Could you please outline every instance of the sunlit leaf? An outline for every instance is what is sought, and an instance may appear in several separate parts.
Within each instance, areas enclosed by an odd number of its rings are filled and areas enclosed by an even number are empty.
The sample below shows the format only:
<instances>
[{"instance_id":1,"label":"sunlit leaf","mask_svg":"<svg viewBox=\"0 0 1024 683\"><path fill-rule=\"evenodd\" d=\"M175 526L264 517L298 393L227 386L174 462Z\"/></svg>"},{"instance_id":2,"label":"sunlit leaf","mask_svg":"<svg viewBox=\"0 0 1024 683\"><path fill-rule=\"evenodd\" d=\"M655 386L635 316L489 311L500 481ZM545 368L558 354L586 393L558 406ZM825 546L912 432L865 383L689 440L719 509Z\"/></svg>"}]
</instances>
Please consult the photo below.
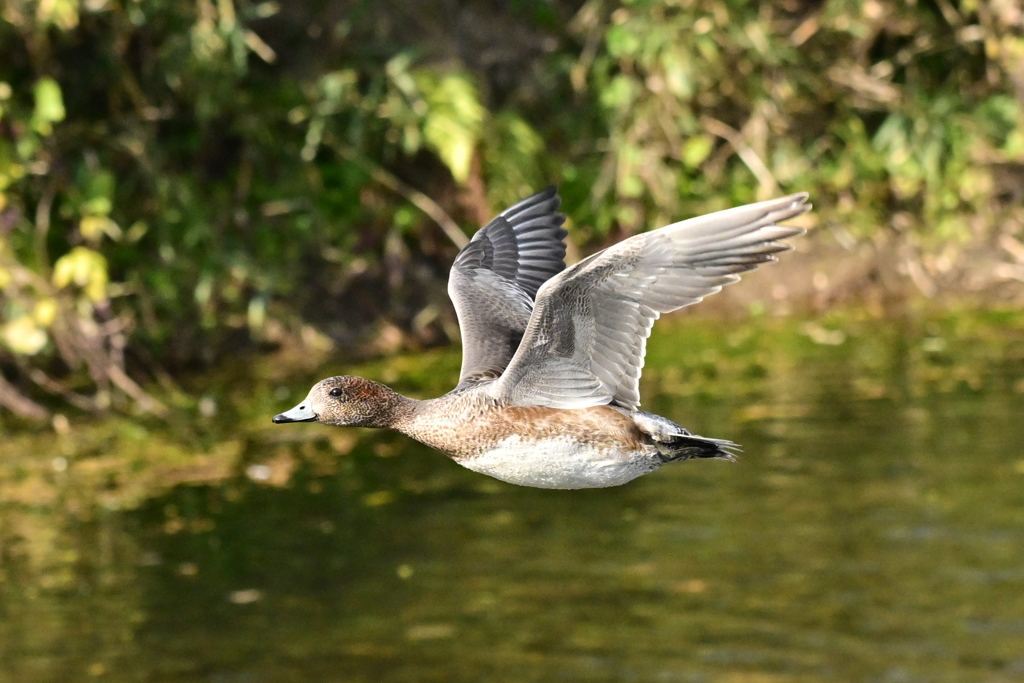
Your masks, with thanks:
<instances>
[{"instance_id":1,"label":"sunlit leaf","mask_svg":"<svg viewBox=\"0 0 1024 683\"><path fill-rule=\"evenodd\" d=\"M52 131L52 124L63 120L66 115L60 86L53 78L43 77L37 83L34 90L35 108L32 121L34 129L42 135L49 135Z\"/></svg>"},{"instance_id":2,"label":"sunlit leaf","mask_svg":"<svg viewBox=\"0 0 1024 683\"><path fill-rule=\"evenodd\" d=\"M385 69L386 74L399 90L408 97L416 97L418 93L417 84L409 70L412 62L412 58L410 54L406 52L401 52L387 62Z\"/></svg>"},{"instance_id":3,"label":"sunlit leaf","mask_svg":"<svg viewBox=\"0 0 1024 683\"><path fill-rule=\"evenodd\" d=\"M710 154L714 147L714 141L710 136L704 135L699 135L688 139L684 146L682 155L684 164L690 168L697 168Z\"/></svg>"},{"instance_id":4,"label":"sunlit leaf","mask_svg":"<svg viewBox=\"0 0 1024 683\"><path fill-rule=\"evenodd\" d=\"M32 317L36 323L43 328L48 328L55 321L58 311L58 305L56 300L50 297L38 300L33 308Z\"/></svg>"},{"instance_id":5,"label":"sunlit leaf","mask_svg":"<svg viewBox=\"0 0 1024 683\"><path fill-rule=\"evenodd\" d=\"M37 325L30 316L24 315L3 325L0 329L0 336L7 347L15 353L22 355L34 355L43 349L48 339L46 332Z\"/></svg>"},{"instance_id":6,"label":"sunlit leaf","mask_svg":"<svg viewBox=\"0 0 1024 683\"><path fill-rule=\"evenodd\" d=\"M1009 133L1004 144L1003 151L1010 157L1019 161L1024 155L1024 129L1018 129Z\"/></svg>"},{"instance_id":7,"label":"sunlit leaf","mask_svg":"<svg viewBox=\"0 0 1024 683\"><path fill-rule=\"evenodd\" d=\"M490 121L485 132L485 142L483 154L488 182L488 197L494 206L506 206L529 194L544 182L542 170L540 164L543 154L543 140L534 128L526 121L512 112L502 111Z\"/></svg>"},{"instance_id":8,"label":"sunlit leaf","mask_svg":"<svg viewBox=\"0 0 1024 683\"><path fill-rule=\"evenodd\" d=\"M106 216L87 216L82 218L79 224L79 229L83 237L87 240L93 242L99 241L105 234L112 239L117 240L121 238L122 234L120 227L112 220Z\"/></svg>"},{"instance_id":9,"label":"sunlit leaf","mask_svg":"<svg viewBox=\"0 0 1024 683\"><path fill-rule=\"evenodd\" d=\"M423 128L424 140L438 155L449 169L456 181L463 182L468 178L473 154L480 137L485 111L481 104L475 87L466 76L459 74L446 74L438 76L426 72L418 74L418 81L428 106Z\"/></svg>"},{"instance_id":10,"label":"sunlit leaf","mask_svg":"<svg viewBox=\"0 0 1024 683\"><path fill-rule=\"evenodd\" d=\"M148 231L148 225L142 221L137 221L129 227L125 236L127 241L130 243L138 242Z\"/></svg>"},{"instance_id":11,"label":"sunlit leaf","mask_svg":"<svg viewBox=\"0 0 1024 683\"><path fill-rule=\"evenodd\" d=\"M11 160L7 160L5 164L0 169L0 190L4 190L8 188L10 184L24 177L25 173L24 166Z\"/></svg>"},{"instance_id":12,"label":"sunlit leaf","mask_svg":"<svg viewBox=\"0 0 1024 683\"><path fill-rule=\"evenodd\" d=\"M624 109L630 106L634 101L637 88L635 81L627 76L619 75L612 79L608 86L602 91L600 96L602 104L606 107L612 109Z\"/></svg>"},{"instance_id":13,"label":"sunlit leaf","mask_svg":"<svg viewBox=\"0 0 1024 683\"><path fill-rule=\"evenodd\" d=\"M101 196L90 199L83 203L81 209L83 214L94 216L105 216L110 213L113 207L112 202L110 198Z\"/></svg>"},{"instance_id":14,"label":"sunlit leaf","mask_svg":"<svg viewBox=\"0 0 1024 683\"><path fill-rule=\"evenodd\" d=\"M618 189L620 196L633 198L640 197L644 190L644 185L641 179L635 175L625 175L620 181L618 185Z\"/></svg>"},{"instance_id":15,"label":"sunlit leaf","mask_svg":"<svg viewBox=\"0 0 1024 683\"><path fill-rule=\"evenodd\" d=\"M323 97L321 105L321 111L336 110L342 103L347 102L356 95L355 89L358 82L358 73L353 69L344 69L326 74L320 78L319 87Z\"/></svg>"},{"instance_id":16,"label":"sunlit leaf","mask_svg":"<svg viewBox=\"0 0 1024 683\"><path fill-rule=\"evenodd\" d=\"M266 306L267 302L265 298L261 296L257 296L252 298L249 302L246 315L248 325L251 330L261 330L266 320Z\"/></svg>"},{"instance_id":17,"label":"sunlit leaf","mask_svg":"<svg viewBox=\"0 0 1024 683\"><path fill-rule=\"evenodd\" d=\"M76 247L59 259L54 265L52 278L55 286L62 288L74 284L82 288L88 298L94 301L99 301L105 298L108 281L107 263L105 258L96 251L83 247Z\"/></svg>"},{"instance_id":18,"label":"sunlit leaf","mask_svg":"<svg viewBox=\"0 0 1024 683\"><path fill-rule=\"evenodd\" d=\"M217 31L212 21L206 19L202 19L194 25L190 32L192 51L195 57L201 61L213 61L225 51L226 45L225 41Z\"/></svg>"},{"instance_id":19,"label":"sunlit leaf","mask_svg":"<svg viewBox=\"0 0 1024 683\"><path fill-rule=\"evenodd\" d=\"M640 37L636 33L628 23L626 24L611 26L607 32L605 38L609 54L615 57L626 57L635 55L643 45Z\"/></svg>"},{"instance_id":20,"label":"sunlit leaf","mask_svg":"<svg viewBox=\"0 0 1024 683\"><path fill-rule=\"evenodd\" d=\"M678 98L689 99L694 93L694 83L690 73L690 64L683 50L672 50L664 53L661 60L665 73L665 80L668 91Z\"/></svg>"},{"instance_id":21,"label":"sunlit leaf","mask_svg":"<svg viewBox=\"0 0 1024 683\"><path fill-rule=\"evenodd\" d=\"M79 17L79 0L42 0L38 2L37 17L38 21L43 24L51 24L65 31L73 29L78 25Z\"/></svg>"},{"instance_id":22,"label":"sunlit leaf","mask_svg":"<svg viewBox=\"0 0 1024 683\"><path fill-rule=\"evenodd\" d=\"M82 203L80 210L83 215L104 216L108 215L113 207L113 201L116 185L116 180L114 174L108 170L87 169L81 173L83 188L85 199Z\"/></svg>"}]
</instances>

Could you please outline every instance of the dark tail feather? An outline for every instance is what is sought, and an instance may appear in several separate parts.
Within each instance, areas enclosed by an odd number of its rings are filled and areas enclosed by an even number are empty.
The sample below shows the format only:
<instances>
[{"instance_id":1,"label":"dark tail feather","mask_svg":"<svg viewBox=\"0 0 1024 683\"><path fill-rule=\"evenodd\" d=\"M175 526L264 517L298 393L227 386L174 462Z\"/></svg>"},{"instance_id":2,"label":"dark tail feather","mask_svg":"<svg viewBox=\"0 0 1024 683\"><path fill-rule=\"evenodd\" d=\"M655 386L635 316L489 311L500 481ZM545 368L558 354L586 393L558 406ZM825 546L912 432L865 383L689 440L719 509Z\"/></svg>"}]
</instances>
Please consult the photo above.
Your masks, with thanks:
<instances>
[{"instance_id":1,"label":"dark tail feather","mask_svg":"<svg viewBox=\"0 0 1024 683\"><path fill-rule=\"evenodd\" d=\"M674 437L670 440L656 443L664 461L668 462L686 460L693 458L715 458L733 462L737 460L738 454L743 449L737 444L727 440L701 437L696 435L680 435Z\"/></svg>"}]
</instances>

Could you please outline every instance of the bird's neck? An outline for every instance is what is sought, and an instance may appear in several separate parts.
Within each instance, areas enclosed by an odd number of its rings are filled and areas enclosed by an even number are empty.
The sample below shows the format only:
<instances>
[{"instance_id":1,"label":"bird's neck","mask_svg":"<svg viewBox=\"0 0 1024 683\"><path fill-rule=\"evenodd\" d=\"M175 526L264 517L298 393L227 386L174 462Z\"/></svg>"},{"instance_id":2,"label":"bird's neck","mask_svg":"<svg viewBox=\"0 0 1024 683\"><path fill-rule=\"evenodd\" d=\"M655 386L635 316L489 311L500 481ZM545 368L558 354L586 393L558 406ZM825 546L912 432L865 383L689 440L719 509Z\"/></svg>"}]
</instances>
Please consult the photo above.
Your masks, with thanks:
<instances>
[{"instance_id":1,"label":"bird's neck","mask_svg":"<svg viewBox=\"0 0 1024 683\"><path fill-rule=\"evenodd\" d=\"M404 398L405 402L389 427L452 457L458 457L465 445L463 436L467 430L471 431L478 426L494 408L493 402L477 392L468 391L444 395L436 399L420 400Z\"/></svg>"},{"instance_id":2,"label":"bird's neck","mask_svg":"<svg viewBox=\"0 0 1024 683\"><path fill-rule=\"evenodd\" d=\"M405 433L408 425L413 419L424 401L407 397L383 385L379 385L376 398L376 410L359 426L390 429Z\"/></svg>"}]
</instances>

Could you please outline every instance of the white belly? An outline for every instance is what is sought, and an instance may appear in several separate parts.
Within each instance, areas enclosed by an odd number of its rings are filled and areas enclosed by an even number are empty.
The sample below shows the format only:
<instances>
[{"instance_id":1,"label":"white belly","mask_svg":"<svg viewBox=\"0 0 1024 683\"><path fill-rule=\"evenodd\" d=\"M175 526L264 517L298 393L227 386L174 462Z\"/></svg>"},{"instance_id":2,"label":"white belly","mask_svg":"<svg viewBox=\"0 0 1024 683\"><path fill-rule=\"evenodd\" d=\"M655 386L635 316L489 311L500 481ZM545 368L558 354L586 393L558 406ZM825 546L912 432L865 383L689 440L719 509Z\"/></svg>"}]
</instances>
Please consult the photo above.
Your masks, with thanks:
<instances>
[{"instance_id":1,"label":"white belly","mask_svg":"<svg viewBox=\"0 0 1024 683\"><path fill-rule=\"evenodd\" d=\"M517 435L501 440L496 447L477 456L458 461L466 468L514 484L541 488L564 489L596 488L620 485L658 468L662 462L657 456L640 451L625 452L584 444L567 437L526 441Z\"/></svg>"}]
</instances>

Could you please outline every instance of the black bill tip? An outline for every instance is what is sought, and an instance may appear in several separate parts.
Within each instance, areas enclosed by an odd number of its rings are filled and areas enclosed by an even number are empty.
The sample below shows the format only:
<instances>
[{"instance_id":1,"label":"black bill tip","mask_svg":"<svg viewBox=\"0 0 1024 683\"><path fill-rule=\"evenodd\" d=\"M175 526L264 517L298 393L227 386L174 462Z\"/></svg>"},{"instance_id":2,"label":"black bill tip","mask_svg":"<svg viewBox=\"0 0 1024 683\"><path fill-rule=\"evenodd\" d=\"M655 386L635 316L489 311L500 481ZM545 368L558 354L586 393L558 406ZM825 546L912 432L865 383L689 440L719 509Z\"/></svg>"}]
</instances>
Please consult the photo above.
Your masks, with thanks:
<instances>
[{"instance_id":1,"label":"black bill tip","mask_svg":"<svg viewBox=\"0 0 1024 683\"><path fill-rule=\"evenodd\" d=\"M273 423L277 424L288 423L309 422L313 422L317 421L317 417L314 415L308 418L296 419L284 414L277 414L272 419Z\"/></svg>"}]
</instances>

